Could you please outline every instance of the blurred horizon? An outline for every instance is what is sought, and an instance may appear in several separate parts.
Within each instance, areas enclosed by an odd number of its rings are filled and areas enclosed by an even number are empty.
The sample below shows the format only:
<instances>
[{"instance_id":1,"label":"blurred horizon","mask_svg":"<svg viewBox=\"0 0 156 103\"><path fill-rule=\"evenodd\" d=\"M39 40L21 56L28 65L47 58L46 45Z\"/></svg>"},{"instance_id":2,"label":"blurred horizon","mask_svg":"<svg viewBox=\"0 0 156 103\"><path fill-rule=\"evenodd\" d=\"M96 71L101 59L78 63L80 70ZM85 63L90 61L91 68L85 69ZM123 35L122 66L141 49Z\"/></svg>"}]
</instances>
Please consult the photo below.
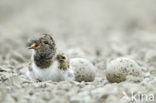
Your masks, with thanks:
<instances>
[{"instance_id":1,"label":"blurred horizon","mask_svg":"<svg viewBox=\"0 0 156 103\"><path fill-rule=\"evenodd\" d=\"M119 0L115 1L105 0L95 0L97 1L89 0L53 0L26 0L28 1L22 0L15 0L11 1L7 0L1 0L0 3L0 26L1 28L5 28L9 30L17 29L20 31L30 32L39 31L43 32L48 31L56 33L56 34L73 33L73 34L79 31L86 32L84 33L96 34L95 31L98 33L109 31L113 29L115 30L130 31L135 31L136 29L141 30L146 30L150 31L155 32L156 24L156 10L155 6L156 2L155 0L140 0L131 1L127 0Z\"/></svg>"}]
</instances>

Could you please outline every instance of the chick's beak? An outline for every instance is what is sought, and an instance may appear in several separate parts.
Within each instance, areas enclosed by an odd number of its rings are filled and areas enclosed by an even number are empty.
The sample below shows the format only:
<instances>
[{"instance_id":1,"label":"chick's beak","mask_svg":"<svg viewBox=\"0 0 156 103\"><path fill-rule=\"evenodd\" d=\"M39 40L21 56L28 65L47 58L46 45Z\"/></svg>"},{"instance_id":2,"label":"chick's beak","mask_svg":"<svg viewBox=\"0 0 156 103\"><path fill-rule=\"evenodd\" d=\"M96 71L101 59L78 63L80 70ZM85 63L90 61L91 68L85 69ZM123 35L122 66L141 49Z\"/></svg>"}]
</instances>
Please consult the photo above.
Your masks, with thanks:
<instances>
[{"instance_id":1,"label":"chick's beak","mask_svg":"<svg viewBox=\"0 0 156 103\"><path fill-rule=\"evenodd\" d=\"M39 46L40 47L39 43L36 42L32 44L28 49L31 49L38 50Z\"/></svg>"}]
</instances>

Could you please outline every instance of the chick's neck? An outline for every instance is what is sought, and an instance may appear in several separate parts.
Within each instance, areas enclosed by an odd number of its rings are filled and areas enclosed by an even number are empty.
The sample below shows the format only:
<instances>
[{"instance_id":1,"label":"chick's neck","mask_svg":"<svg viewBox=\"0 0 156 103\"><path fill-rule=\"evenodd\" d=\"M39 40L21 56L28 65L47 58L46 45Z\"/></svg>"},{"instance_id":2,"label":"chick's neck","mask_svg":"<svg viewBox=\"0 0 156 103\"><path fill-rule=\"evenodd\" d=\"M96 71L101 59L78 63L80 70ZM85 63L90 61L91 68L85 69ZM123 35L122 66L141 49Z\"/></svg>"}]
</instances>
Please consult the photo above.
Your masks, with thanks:
<instances>
[{"instance_id":1,"label":"chick's neck","mask_svg":"<svg viewBox=\"0 0 156 103\"><path fill-rule=\"evenodd\" d=\"M45 69L49 67L49 65L50 67L53 62L53 58L55 57L55 53L51 53L53 52L49 53L48 52L44 53L45 52L42 53L37 52L34 56L33 59L34 57L34 61L36 65L37 66L42 69Z\"/></svg>"}]
</instances>

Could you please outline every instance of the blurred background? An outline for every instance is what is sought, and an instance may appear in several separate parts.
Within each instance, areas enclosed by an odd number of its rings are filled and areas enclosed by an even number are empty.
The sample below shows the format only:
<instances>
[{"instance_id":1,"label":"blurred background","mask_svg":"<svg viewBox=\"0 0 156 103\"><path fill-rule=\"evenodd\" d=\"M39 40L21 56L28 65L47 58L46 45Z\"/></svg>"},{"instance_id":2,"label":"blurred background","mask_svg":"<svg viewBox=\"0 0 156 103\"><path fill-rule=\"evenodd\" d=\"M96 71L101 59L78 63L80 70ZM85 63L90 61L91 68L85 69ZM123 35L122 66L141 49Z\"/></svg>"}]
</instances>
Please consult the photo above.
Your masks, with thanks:
<instances>
[{"instance_id":1,"label":"blurred background","mask_svg":"<svg viewBox=\"0 0 156 103\"><path fill-rule=\"evenodd\" d=\"M67 48L64 46L69 46L77 44L81 44L81 46L85 46L92 45L89 47L97 47L102 48L104 43L105 43L111 39L111 41L120 41L128 39L132 40L137 39L145 41L152 41L151 38L155 40L156 24L156 6L155 8L156 1L154 0L115 0L117 1L109 0L50 0L8 0L0 0L0 35L3 40L6 40L11 37L17 39L12 39L9 41L20 41L20 45L24 46L27 39L39 33L49 33L53 35L60 48ZM68 44L64 45L65 41ZM19 46L18 42L16 46Z\"/></svg>"},{"instance_id":2,"label":"blurred background","mask_svg":"<svg viewBox=\"0 0 156 103\"><path fill-rule=\"evenodd\" d=\"M154 0L116 0L117 1L109 0L53 0L11 0L13 1L7 0L0 0L0 29L1 33L0 35L4 35L8 34L10 36L15 34L18 35L29 35L38 32L45 32L52 33L58 37L63 37L67 40L69 35L73 36L77 35L83 37L96 37L93 39L98 39L98 35L109 35L109 33L115 30L124 32L125 36L127 34L131 35L137 30L144 30L152 32L156 32L156 6L155 8L156 1Z\"/></svg>"}]
</instances>

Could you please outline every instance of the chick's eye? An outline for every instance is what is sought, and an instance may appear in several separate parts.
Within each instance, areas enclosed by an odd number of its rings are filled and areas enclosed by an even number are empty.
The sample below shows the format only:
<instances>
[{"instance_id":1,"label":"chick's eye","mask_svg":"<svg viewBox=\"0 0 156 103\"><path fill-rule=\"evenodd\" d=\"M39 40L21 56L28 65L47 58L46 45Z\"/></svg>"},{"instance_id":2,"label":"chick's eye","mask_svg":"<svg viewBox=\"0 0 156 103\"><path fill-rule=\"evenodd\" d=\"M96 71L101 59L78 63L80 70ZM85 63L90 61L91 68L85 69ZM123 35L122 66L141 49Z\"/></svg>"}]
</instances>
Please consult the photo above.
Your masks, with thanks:
<instances>
[{"instance_id":1,"label":"chick's eye","mask_svg":"<svg viewBox=\"0 0 156 103\"><path fill-rule=\"evenodd\" d=\"M44 44L48 44L48 41L44 41Z\"/></svg>"}]
</instances>

